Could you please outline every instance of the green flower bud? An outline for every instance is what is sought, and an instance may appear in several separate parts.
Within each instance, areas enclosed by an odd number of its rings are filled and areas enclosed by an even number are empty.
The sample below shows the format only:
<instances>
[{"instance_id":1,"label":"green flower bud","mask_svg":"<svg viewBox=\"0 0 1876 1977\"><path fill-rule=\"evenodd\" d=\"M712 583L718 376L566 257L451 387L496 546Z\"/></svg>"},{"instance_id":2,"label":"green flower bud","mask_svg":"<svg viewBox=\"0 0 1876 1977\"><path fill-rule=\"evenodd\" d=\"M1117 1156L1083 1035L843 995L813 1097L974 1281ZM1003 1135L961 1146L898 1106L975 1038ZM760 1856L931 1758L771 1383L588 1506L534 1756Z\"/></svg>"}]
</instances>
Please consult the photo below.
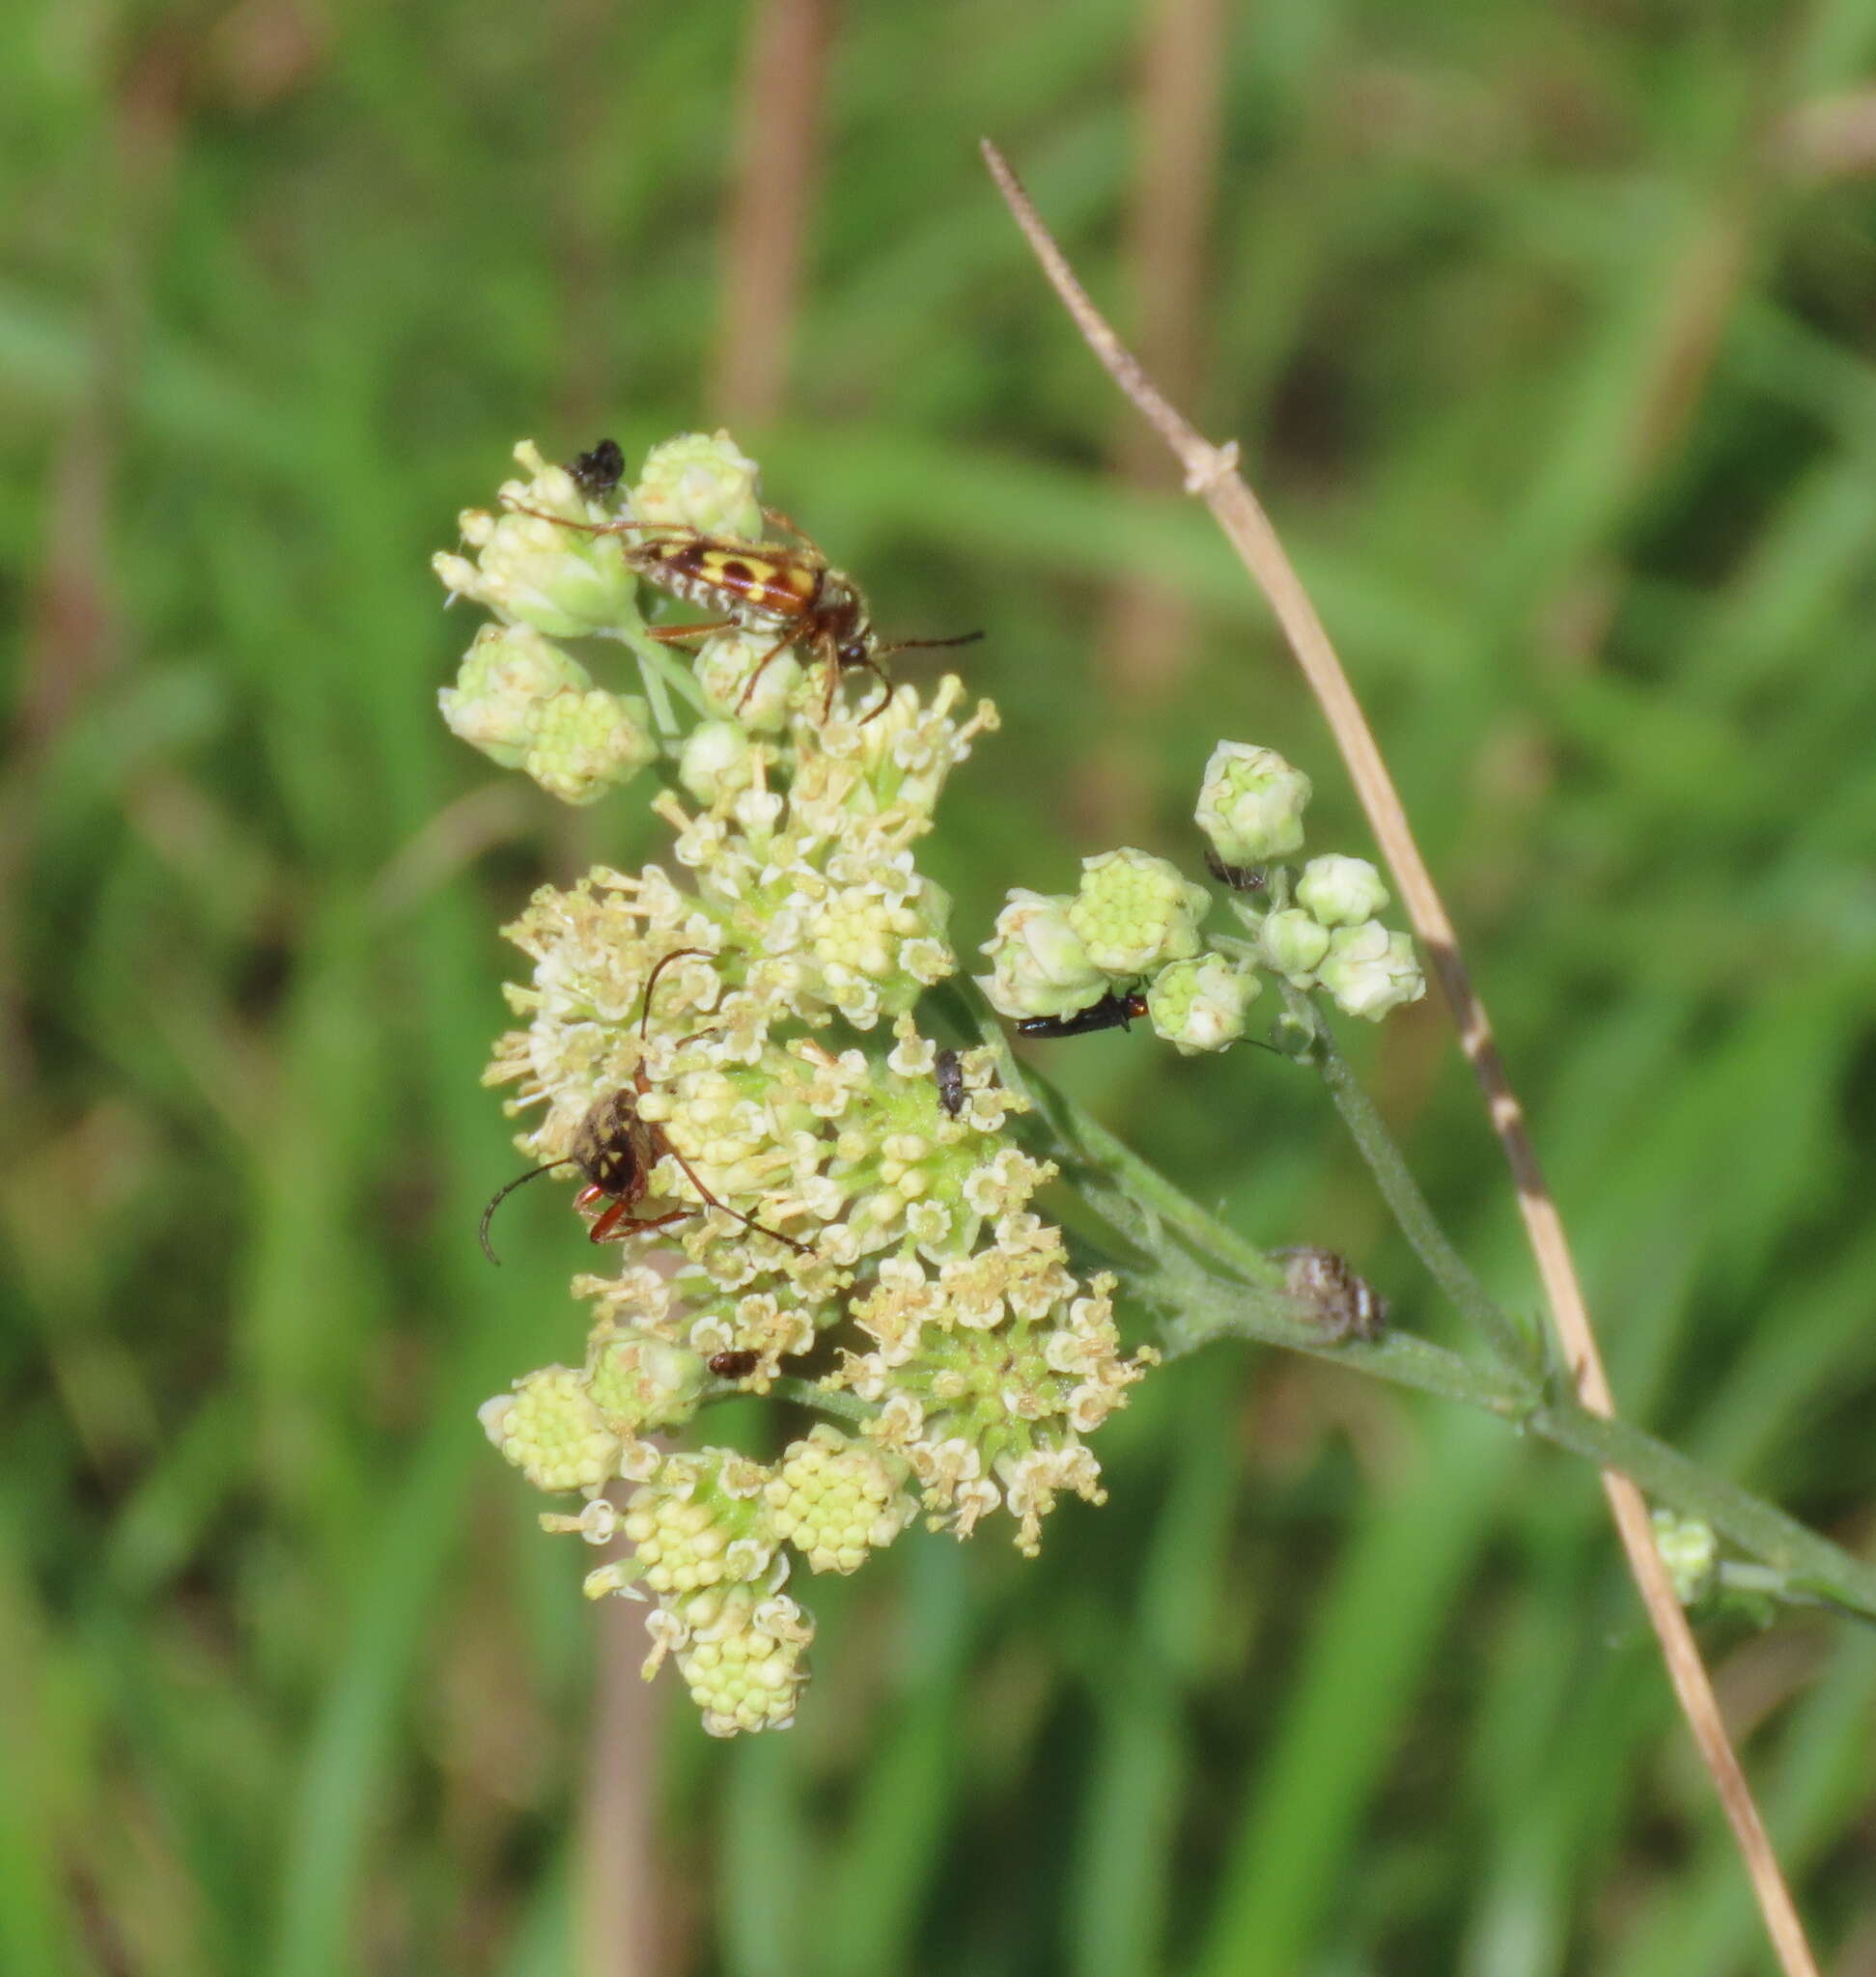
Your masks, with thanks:
<instances>
[{"instance_id":1,"label":"green flower bud","mask_svg":"<svg viewBox=\"0 0 1876 1977\"><path fill-rule=\"evenodd\" d=\"M689 1420L711 1376L703 1355L631 1328L603 1337L589 1353L586 1377L588 1397L620 1434L643 1434Z\"/></svg>"},{"instance_id":2,"label":"green flower bud","mask_svg":"<svg viewBox=\"0 0 1876 1977\"><path fill-rule=\"evenodd\" d=\"M1263 921L1258 933L1259 951L1271 968L1299 988L1314 987L1316 970L1330 950L1330 932L1303 909L1292 906L1270 913Z\"/></svg>"},{"instance_id":3,"label":"green flower bud","mask_svg":"<svg viewBox=\"0 0 1876 1977\"><path fill-rule=\"evenodd\" d=\"M1013 888L996 921L994 937L979 950L992 960L993 974L978 979L994 1007L1006 1017L1059 1016L1074 1013L1098 999L1107 985L1070 921L1070 900Z\"/></svg>"},{"instance_id":4,"label":"green flower bud","mask_svg":"<svg viewBox=\"0 0 1876 1977\"><path fill-rule=\"evenodd\" d=\"M1248 1006L1261 991L1262 982L1251 969L1235 966L1220 956L1208 953L1194 960L1176 961L1161 971L1148 990L1148 1013L1156 1032L1185 1055L1225 1048L1245 1035Z\"/></svg>"},{"instance_id":5,"label":"green flower bud","mask_svg":"<svg viewBox=\"0 0 1876 1977\"><path fill-rule=\"evenodd\" d=\"M677 1665L703 1715L702 1728L718 1738L790 1725L806 1677L803 1657L814 1632L813 1621L787 1596L777 1593L762 1599L753 1588L738 1586L685 1601L680 1613L688 1627L688 1643L677 1653Z\"/></svg>"},{"instance_id":6,"label":"green flower bud","mask_svg":"<svg viewBox=\"0 0 1876 1977\"><path fill-rule=\"evenodd\" d=\"M1425 981L1408 934L1390 932L1371 919L1355 928L1338 929L1330 934L1329 954L1317 970L1318 980L1346 1014L1377 1021L1397 1006L1418 1000L1425 992Z\"/></svg>"},{"instance_id":7,"label":"green flower bud","mask_svg":"<svg viewBox=\"0 0 1876 1977\"><path fill-rule=\"evenodd\" d=\"M693 668L712 711L754 733L779 733L785 728L805 674L793 647L775 652L776 634L737 630L712 635L699 647ZM757 667L762 669L752 691L747 691Z\"/></svg>"},{"instance_id":8,"label":"green flower bud","mask_svg":"<svg viewBox=\"0 0 1876 1977\"><path fill-rule=\"evenodd\" d=\"M1256 866L1293 854L1303 844L1302 814L1311 794L1310 779L1271 749L1220 740L1208 763L1195 813L1195 821L1225 865Z\"/></svg>"},{"instance_id":9,"label":"green flower bud","mask_svg":"<svg viewBox=\"0 0 1876 1977\"><path fill-rule=\"evenodd\" d=\"M1710 1593L1716 1581L1718 1566L1718 1542L1712 1526L1697 1518L1683 1518L1669 1509L1657 1509L1651 1514L1655 1540L1660 1555L1668 1572L1676 1598L1684 1607L1694 1604Z\"/></svg>"},{"instance_id":10,"label":"green flower bud","mask_svg":"<svg viewBox=\"0 0 1876 1977\"><path fill-rule=\"evenodd\" d=\"M1068 909L1068 924L1083 944L1090 962L1110 976L1139 977L1163 962L1189 958L1199 952L1198 922L1211 905L1204 887L1189 882L1170 862L1135 849L1125 848L1084 860L1079 892Z\"/></svg>"},{"instance_id":11,"label":"green flower bud","mask_svg":"<svg viewBox=\"0 0 1876 1977\"><path fill-rule=\"evenodd\" d=\"M765 1492L780 1537L799 1549L813 1572L852 1573L863 1563L871 1550L888 1545L915 1514L916 1502L903 1489L910 1472L906 1464L864 1441L854 1440L825 1422L786 1449Z\"/></svg>"},{"instance_id":12,"label":"green flower bud","mask_svg":"<svg viewBox=\"0 0 1876 1977\"><path fill-rule=\"evenodd\" d=\"M754 542L762 540L763 518L757 494L758 465L741 453L725 430L711 435L686 432L654 447L647 457L640 478L631 492L629 507L634 519L678 523L710 534Z\"/></svg>"},{"instance_id":13,"label":"green flower bud","mask_svg":"<svg viewBox=\"0 0 1876 1977\"><path fill-rule=\"evenodd\" d=\"M569 690L535 704L530 720L531 742L520 766L547 793L572 805L586 805L629 782L657 757L659 748L650 730L645 701L593 688L582 693Z\"/></svg>"},{"instance_id":14,"label":"green flower bud","mask_svg":"<svg viewBox=\"0 0 1876 1977\"><path fill-rule=\"evenodd\" d=\"M500 489L506 512L465 511L459 520L464 542L477 552L473 562L459 554L442 553L433 558L433 569L453 593L472 598L509 624L525 624L552 637L575 637L638 623L637 581L621 537L586 533L560 525L551 515L578 521L603 520L604 511L581 495L565 469L547 465L530 441L517 446L516 457L532 477L526 482L510 480Z\"/></svg>"},{"instance_id":15,"label":"green flower bud","mask_svg":"<svg viewBox=\"0 0 1876 1977\"><path fill-rule=\"evenodd\" d=\"M722 1583L750 1581L763 1577L773 1560L777 1539L760 1493L767 1473L758 1464L727 1451L716 1450L665 1458L653 1481L632 1491L618 1528L634 1546L634 1565L641 1583L659 1595L684 1595Z\"/></svg>"},{"instance_id":16,"label":"green flower bud","mask_svg":"<svg viewBox=\"0 0 1876 1977\"><path fill-rule=\"evenodd\" d=\"M506 768L519 768L531 743L530 718L539 703L563 691L584 691L593 683L586 670L567 653L528 626L484 625L463 658L455 686L439 689L438 702L446 724L454 734Z\"/></svg>"},{"instance_id":17,"label":"green flower bud","mask_svg":"<svg viewBox=\"0 0 1876 1977\"><path fill-rule=\"evenodd\" d=\"M754 786L758 751L747 731L731 720L702 721L686 739L678 766L681 784L700 802L711 807Z\"/></svg>"},{"instance_id":18,"label":"green flower bud","mask_svg":"<svg viewBox=\"0 0 1876 1977\"><path fill-rule=\"evenodd\" d=\"M1338 854L1328 854L1308 860L1295 889L1296 900L1325 928L1354 926L1378 914L1388 903L1390 896L1376 867L1366 860Z\"/></svg>"},{"instance_id":19,"label":"green flower bud","mask_svg":"<svg viewBox=\"0 0 1876 1977\"><path fill-rule=\"evenodd\" d=\"M517 1381L513 1396L497 1397L479 1409L479 1418L491 1443L538 1488L549 1491L598 1488L613 1475L622 1441L586 1392L582 1374L562 1366L550 1366Z\"/></svg>"}]
</instances>

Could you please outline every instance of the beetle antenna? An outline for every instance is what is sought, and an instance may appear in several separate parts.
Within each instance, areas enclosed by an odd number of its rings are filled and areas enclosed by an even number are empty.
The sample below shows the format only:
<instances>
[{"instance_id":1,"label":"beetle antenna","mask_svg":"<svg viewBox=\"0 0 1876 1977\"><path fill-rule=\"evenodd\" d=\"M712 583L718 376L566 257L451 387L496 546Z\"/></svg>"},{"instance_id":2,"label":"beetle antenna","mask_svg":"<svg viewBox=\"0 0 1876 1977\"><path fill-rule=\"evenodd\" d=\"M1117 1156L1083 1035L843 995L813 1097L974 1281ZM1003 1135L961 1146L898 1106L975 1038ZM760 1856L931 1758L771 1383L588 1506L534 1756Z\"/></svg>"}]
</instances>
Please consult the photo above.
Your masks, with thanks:
<instances>
[{"instance_id":1,"label":"beetle antenna","mask_svg":"<svg viewBox=\"0 0 1876 1977\"><path fill-rule=\"evenodd\" d=\"M878 648L878 656L887 656L904 651L953 648L981 641L986 635L982 629L948 638L905 640Z\"/></svg>"},{"instance_id":2,"label":"beetle antenna","mask_svg":"<svg viewBox=\"0 0 1876 1977\"><path fill-rule=\"evenodd\" d=\"M493 1212L503 1199L520 1185L562 1165L576 1164L564 1156L529 1170L501 1187L484 1209L479 1227L479 1239L485 1254L490 1263L499 1267L499 1261L490 1241L489 1231Z\"/></svg>"},{"instance_id":3,"label":"beetle antenna","mask_svg":"<svg viewBox=\"0 0 1876 1977\"><path fill-rule=\"evenodd\" d=\"M654 989L661 972L671 961L687 957L716 959L713 951L695 948L669 951L656 963L647 980L641 1013L640 1026L641 1045L646 1041L650 1008Z\"/></svg>"}]
</instances>

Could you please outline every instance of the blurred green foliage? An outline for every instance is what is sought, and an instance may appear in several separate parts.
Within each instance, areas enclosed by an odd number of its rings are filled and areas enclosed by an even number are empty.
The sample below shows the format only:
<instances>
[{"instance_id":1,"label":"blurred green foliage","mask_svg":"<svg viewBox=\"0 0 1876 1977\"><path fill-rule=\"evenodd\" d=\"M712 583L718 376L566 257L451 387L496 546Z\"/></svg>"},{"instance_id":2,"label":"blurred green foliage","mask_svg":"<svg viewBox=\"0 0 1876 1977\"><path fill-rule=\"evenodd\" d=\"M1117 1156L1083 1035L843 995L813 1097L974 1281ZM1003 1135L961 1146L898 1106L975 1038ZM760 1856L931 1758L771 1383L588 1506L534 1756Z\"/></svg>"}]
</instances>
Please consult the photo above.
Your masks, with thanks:
<instances>
[{"instance_id":1,"label":"blurred green foliage","mask_svg":"<svg viewBox=\"0 0 1876 1977\"><path fill-rule=\"evenodd\" d=\"M517 1202L501 1272L476 1254L473 1216L513 1160L480 1070L507 961L494 930L533 884L654 844L635 795L573 817L449 740L433 705L467 634L425 569L527 433L555 455L707 423L748 20L741 8L22 4L0 24L0 537L12 742L0 790L0 1056L7 1450L0 1507L0 1970L141 1972L1043 1972L1741 1973L1768 1967L1735 1858L1681 1736L1587 1471L1483 1421L1266 1352L1169 1368L1103 1440L1112 1502L1060 1513L1042 1562L917 1535L850 1587L818 1588L817 1684L794 1732L719 1748L653 1689L662 1767L593 1715L595 1645L630 1704L636 1629L580 1607L573 1557L480 1439L474 1404L579 1340L564 1279L584 1262L563 1200ZM1245 455L1343 647L1466 935L1576 1240L1627 1409L1852 1544L1870 1537L1876 953L1876 377L1872 5L1287 5L1220 18L1219 140L1192 411ZM1323 734L1246 586L1192 504L1110 472L1126 415L1045 292L979 171L972 140L994 131L1123 324L1139 317L1123 244L1140 180L1137 71L1170 10L1107 0L850 9L831 38L787 419L740 432L779 498L866 580L886 629L988 627L968 670L1008 722L959 781L931 861L974 945L1007 884L1065 887L1079 857L1124 837L1196 864L1190 795L1218 733L1279 745L1317 776L1320 842L1365 849ZM1150 1156L1259 1240L1339 1244L1414 1327L1445 1328L1313 1091L1265 1057L1182 1065L1136 1033L1053 1046L1052 1067ZM1708 1646L1819 1943L1860 1969L1876 1957L1868 1864L1872 1641L1811 1620ZM1534 1301L1505 1179L1440 1015L1424 1006L1368 1052L1376 1086L1462 1244L1500 1295ZM609 1859L621 1791L655 1824L659 1951L594 1937ZM1150 692L1099 661L1117 585L1173 592L1179 664Z\"/></svg>"}]
</instances>

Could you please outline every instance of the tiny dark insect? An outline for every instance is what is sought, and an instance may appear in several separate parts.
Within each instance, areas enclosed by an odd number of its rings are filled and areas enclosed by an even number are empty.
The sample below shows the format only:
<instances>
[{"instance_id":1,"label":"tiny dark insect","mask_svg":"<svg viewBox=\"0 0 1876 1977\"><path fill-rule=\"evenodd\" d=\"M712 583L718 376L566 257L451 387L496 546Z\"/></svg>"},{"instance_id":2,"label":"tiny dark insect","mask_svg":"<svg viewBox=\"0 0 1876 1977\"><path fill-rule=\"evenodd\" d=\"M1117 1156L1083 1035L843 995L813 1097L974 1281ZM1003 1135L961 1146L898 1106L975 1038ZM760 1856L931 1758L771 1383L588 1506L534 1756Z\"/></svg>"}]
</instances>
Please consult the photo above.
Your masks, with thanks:
<instances>
[{"instance_id":1,"label":"tiny dark insect","mask_svg":"<svg viewBox=\"0 0 1876 1977\"><path fill-rule=\"evenodd\" d=\"M625 472L625 458L617 441L602 437L592 449L579 455L568 464L567 470L581 493L591 499L599 499L618 486Z\"/></svg>"},{"instance_id":2,"label":"tiny dark insect","mask_svg":"<svg viewBox=\"0 0 1876 1977\"><path fill-rule=\"evenodd\" d=\"M823 720L830 714L838 682L848 670L869 671L880 680L885 693L863 719L872 720L891 699L891 685L880 660L900 651L955 647L978 641L981 630L953 637L881 643L864 597L854 578L833 568L818 544L778 510L763 509L766 519L798 539L795 545L713 535L685 524L625 519L602 523L583 522L517 504L514 511L589 534L640 535L627 549L628 562L642 579L679 599L723 614L715 623L647 627L659 642L680 643L735 627L774 636L742 688L739 708L747 704L764 670L793 645L828 670Z\"/></svg>"},{"instance_id":3,"label":"tiny dark insect","mask_svg":"<svg viewBox=\"0 0 1876 1977\"><path fill-rule=\"evenodd\" d=\"M1138 990L1122 991L1115 989L1077 1013L1057 1017L1028 1017L1016 1022L1018 1034L1034 1038L1066 1038L1112 1028L1129 1028L1133 1020L1144 1018L1148 1012L1147 996Z\"/></svg>"},{"instance_id":4,"label":"tiny dark insect","mask_svg":"<svg viewBox=\"0 0 1876 1977\"><path fill-rule=\"evenodd\" d=\"M1299 1246L1273 1250L1272 1257L1284 1263L1286 1293L1311 1309L1326 1335L1337 1342L1353 1337L1367 1342L1378 1338L1385 1327L1388 1309L1386 1301L1337 1254L1320 1247Z\"/></svg>"},{"instance_id":5,"label":"tiny dark insect","mask_svg":"<svg viewBox=\"0 0 1876 1977\"><path fill-rule=\"evenodd\" d=\"M956 1049L944 1048L938 1051L935 1062L935 1071L939 1105L948 1116L956 1118L962 1110L966 1098L960 1054Z\"/></svg>"},{"instance_id":6,"label":"tiny dark insect","mask_svg":"<svg viewBox=\"0 0 1876 1977\"><path fill-rule=\"evenodd\" d=\"M630 1234L663 1227L699 1212L687 1204L651 1217L635 1218L629 1212L647 1197L658 1158L668 1154L700 1193L703 1202L802 1254L808 1246L723 1204L706 1187L661 1126L641 1118L637 1101L652 1089L641 1060L631 1087L622 1088L593 1103L576 1127L569 1156L527 1171L499 1189L484 1210L479 1232L482 1247L491 1263L498 1263L488 1237L492 1213L507 1195L528 1182L566 1164L577 1167L586 1182L573 1204L580 1211L608 1200L588 1232L591 1241L624 1240ZM641 1044L646 1036L652 994L660 972L672 961L689 956L713 959L707 949L673 950L658 961L647 981L640 1025Z\"/></svg>"},{"instance_id":7,"label":"tiny dark insect","mask_svg":"<svg viewBox=\"0 0 1876 1977\"><path fill-rule=\"evenodd\" d=\"M744 1378L755 1369L760 1359L760 1353L752 1349L723 1350L712 1355L707 1362L711 1373L720 1378L738 1379Z\"/></svg>"},{"instance_id":8,"label":"tiny dark insect","mask_svg":"<svg viewBox=\"0 0 1876 1977\"><path fill-rule=\"evenodd\" d=\"M1205 856L1206 865L1212 876L1237 892L1260 891L1266 883L1263 868L1228 865L1214 849L1208 848Z\"/></svg>"}]
</instances>

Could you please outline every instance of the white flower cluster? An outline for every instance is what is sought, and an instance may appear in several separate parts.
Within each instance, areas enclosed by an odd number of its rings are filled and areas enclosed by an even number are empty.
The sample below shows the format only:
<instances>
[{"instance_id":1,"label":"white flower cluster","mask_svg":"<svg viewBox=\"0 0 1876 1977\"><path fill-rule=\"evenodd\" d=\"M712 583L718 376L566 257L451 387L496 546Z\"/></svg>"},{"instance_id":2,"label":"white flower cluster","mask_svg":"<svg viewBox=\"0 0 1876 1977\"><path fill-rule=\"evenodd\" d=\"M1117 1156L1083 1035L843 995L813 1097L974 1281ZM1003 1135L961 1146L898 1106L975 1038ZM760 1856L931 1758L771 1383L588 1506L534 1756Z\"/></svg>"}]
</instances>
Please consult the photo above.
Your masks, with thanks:
<instances>
[{"instance_id":1,"label":"white flower cluster","mask_svg":"<svg viewBox=\"0 0 1876 1977\"><path fill-rule=\"evenodd\" d=\"M990 1049L939 1052L913 1014L924 992L956 972L946 900L914 856L948 777L997 720L988 701L966 712L961 682L828 692L826 675L757 628L709 638L681 682L700 720L669 719L675 659L650 640L630 535L589 532L616 514L741 544L752 562L788 553L763 542L753 465L720 433L667 442L612 510L582 476L517 449L529 478L502 489L502 513L462 518L475 556L437 559L445 583L494 611L443 702L453 731L568 800L586 801L661 757L671 783L650 806L672 834L665 861L541 890L508 933L533 963L488 1074L533 1122L518 1142L533 1163L565 1163L600 1234L625 1239L620 1271L575 1278L596 1310L583 1366L544 1368L482 1409L490 1439L536 1487L588 1498L546 1525L625 1549L588 1575L587 1592L651 1600L652 1665L672 1657L714 1734L779 1726L793 1714L813 1623L782 1590L794 1557L817 1572L851 1572L923 1510L962 1536L1001 1506L1027 1553L1058 1491L1100 1500L1099 1466L1085 1443L1152 1358L1122 1353L1106 1278L1077 1279L1058 1232L1029 1206L1053 1170L1022 1154L1006 1129L1023 1102L998 1085ZM1083 889L1072 938L1102 966L1145 965L1136 921L1169 908L1184 931L1152 938L1155 960L1195 956L1203 893L1139 853L1115 853ZM805 1376L854 1431L821 1425L767 1464L720 1448L674 1454L653 1439L727 1387L802 1397ZM560 640L608 638L639 654L644 696L607 696ZM679 1253L668 1271L642 1261L652 1238Z\"/></svg>"}]
</instances>

